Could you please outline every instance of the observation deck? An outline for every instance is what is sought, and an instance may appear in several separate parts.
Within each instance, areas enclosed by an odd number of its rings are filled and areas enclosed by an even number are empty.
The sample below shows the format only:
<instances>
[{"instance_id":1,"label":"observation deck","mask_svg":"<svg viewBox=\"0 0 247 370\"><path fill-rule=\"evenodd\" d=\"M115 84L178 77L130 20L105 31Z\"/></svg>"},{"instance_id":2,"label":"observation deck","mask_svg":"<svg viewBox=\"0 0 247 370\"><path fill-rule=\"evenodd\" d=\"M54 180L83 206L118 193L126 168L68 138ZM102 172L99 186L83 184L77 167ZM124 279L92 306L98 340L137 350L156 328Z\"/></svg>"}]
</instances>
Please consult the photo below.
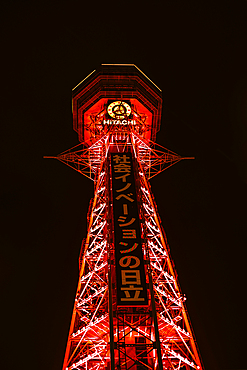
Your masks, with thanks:
<instances>
[{"instance_id":1,"label":"observation deck","mask_svg":"<svg viewBox=\"0 0 247 370\"><path fill-rule=\"evenodd\" d=\"M116 130L122 132L133 131L140 135L147 142L150 140L155 141L156 135L160 128L162 104L162 97L161 90L137 67L133 64L102 64L98 70L95 70L91 73L73 89L72 94L73 120L73 128L78 133L79 141L89 146L91 145L110 130Z\"/></svg>"}]
</instances>

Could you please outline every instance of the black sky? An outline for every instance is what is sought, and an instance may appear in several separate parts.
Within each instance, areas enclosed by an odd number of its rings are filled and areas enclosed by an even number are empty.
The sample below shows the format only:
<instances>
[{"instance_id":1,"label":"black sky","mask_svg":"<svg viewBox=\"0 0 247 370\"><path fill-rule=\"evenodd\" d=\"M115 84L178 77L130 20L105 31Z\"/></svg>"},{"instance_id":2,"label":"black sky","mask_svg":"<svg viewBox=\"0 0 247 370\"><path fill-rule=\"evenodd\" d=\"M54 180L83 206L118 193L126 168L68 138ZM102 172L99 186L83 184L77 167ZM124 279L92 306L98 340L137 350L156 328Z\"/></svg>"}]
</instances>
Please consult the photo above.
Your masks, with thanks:
<instances>
[{"instance_id":1,"label":"black sky","mask_svg":"<svg viewBox=\"0 0 247 370\"><path fill-rule=\"evenodd\" d=\"M43 159L43 155L55 155L79 143L76 134L72 128L71 103L71 89L102 63L134 63L163 90L163 112L161 129L157 136L158 143L183 156L195 156L195 160L183 161L153 179L151 184L178 274L181 287L187 298L187 307L206 370L246 369L246 270L247 148L247 52L247 1L148 1L102 2L66 1L18 2L9 0L1 3L1 73L2 87L1 134L2 139L1 172L1 280L1 347L0 368L6 370L61 370L78 276L78 257L81 241L86 235L86 218L89 201L93 194L93 182L57 161Z\"/></svg>"}]
</instances>

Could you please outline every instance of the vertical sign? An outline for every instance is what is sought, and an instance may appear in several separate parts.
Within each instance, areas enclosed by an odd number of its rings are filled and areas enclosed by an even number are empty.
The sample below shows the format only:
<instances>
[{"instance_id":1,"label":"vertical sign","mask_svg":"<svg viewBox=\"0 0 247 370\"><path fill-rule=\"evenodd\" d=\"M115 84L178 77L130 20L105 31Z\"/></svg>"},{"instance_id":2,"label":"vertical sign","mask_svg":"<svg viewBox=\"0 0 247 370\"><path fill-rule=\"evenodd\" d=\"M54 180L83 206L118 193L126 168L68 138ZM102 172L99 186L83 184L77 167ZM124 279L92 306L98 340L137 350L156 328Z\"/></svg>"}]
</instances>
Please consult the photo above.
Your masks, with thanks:
<instances>
[{"instance_id":1,"label":"vertical sign","mask_svg":"<svg viewBox=\"0 0 247 370\"><path fill-rule=\"evenodd\" d=\"M122 306L143 306L148 304L146 282L142 249L142 244L136 192L132 157L131 153L111 153L113 199L114 227L115 245L116 274L117 282L117 305Z\"/></svg>"}]
</instances>

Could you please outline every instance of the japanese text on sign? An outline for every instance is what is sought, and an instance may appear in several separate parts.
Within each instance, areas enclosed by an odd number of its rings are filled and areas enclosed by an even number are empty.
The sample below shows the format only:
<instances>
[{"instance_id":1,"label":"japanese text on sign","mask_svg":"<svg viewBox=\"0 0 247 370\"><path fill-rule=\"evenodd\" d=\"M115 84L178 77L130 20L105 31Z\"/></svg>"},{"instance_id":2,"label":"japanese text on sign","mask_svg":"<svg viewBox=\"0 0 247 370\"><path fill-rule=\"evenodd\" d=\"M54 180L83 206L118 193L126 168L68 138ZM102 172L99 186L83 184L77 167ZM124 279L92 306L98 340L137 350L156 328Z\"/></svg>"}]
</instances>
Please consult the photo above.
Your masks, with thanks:
<instances>
[{"instance_id":1,"label":"japanese text on sign","mask_svg":"<svg viewBox=\"0 0 247 370\"><path fill-rule=\"evenodd\" d=\"M115 247L116 271L117 281L117 304L121 306L142 306L148 304L146 282L144 267L142 248L142 244L136 192L132 157L131 153L111 153L113 199L114 223Z\"/></svg>"}]
</instances>

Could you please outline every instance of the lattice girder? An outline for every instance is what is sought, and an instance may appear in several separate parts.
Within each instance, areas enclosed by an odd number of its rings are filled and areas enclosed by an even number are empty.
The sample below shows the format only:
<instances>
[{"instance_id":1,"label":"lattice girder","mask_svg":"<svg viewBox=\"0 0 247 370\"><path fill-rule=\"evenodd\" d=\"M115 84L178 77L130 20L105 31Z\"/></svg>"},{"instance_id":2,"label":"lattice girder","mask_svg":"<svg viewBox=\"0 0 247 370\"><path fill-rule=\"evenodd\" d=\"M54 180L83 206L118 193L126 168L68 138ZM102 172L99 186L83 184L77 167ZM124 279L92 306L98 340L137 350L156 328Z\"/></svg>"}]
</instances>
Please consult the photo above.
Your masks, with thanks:
<instances>
[{"instance_id":1,"label":"lattice girder","mask_svg":"<svg viewBox=\"0 0 247 370\"><path fill-rule=\"evenodd\" d=\"M91 146L86 148L84 144L80 144L62 153L55 157L47 156L44 158L55 158L92 180L96 182L98 173L101 163L102 157L106 158L106 153L108 153L109 146L115 146L116 151L122 152L133 145L133 147L136 156L142 165L143 171L146 175L148 180L150 179L171 166L184 159L194 159L190 157L182 157L171 151L153 142L146 143L144 139L135 132L130 126L126 132L119 131L119 129L113 126L106 136L105 134Z\"/></svg>"},{"instance_id":2,"label":"lattice girder","mask_svg":"<svg viewBox=\"0 0 247 370\"><path fill-rule=\"evenodd\" d=\"M184 304L185 298L182 294L178 284L177 278L169 254L169 249L165 241L149 185L146 178L140 161L138 161L139 167L139 175L140 187L142 194L142 206L143 213L142 217L145 221L145 225L150 264L152 270L153 284L155 295L159 330L162 352L162 356L164 368L168 368L172 365L171 369L179 369L183 365L197 369L201 369L200 361L193 337L192 330L189 324L186 311Z\"/></svg>"},{"instance_id":3,"label":"lattice girder","mask_svg":"<svg viewBox=\"0 0 247 370\"><path fill-rule=\"evenodd\" d=\"M79 155L84 158L95 182L95 195L91 206L87 237L82 246L79 284L77 292L64 364L64 369L91 370L104 370L112 368L110 364L112 356L115 368L121 370L158 369L157 348L157 339L160 344L163 369L187 369L202 369L191 327L189 323L184 303L185 298L180 289L175 271L169 255L169 249L162 231L155 203L147 179L152 175L159 172L162 165L170 165L182 159L174 153L157 151L149 146L133 132L119 136L119 132L112 131L109 135L101 138L94 147L84 149L80 152L77 147L73 155L73 149L62 154L64 162L75 159L75 169L82 173L81 169L77 170ZM116 306L116 279L114 271L114 244L111 235L112 213L109 213L111 199L110 192L111 191L108 153L119 151L119 152L132 151L134 158L137 177L137 189L140 205L140 217L145 241L143 245L146 262L145 269L149 283L149 304L147 308L125 310ZM95 154L96 161L90 164L88 158L92 158L92 151L97 148L99 154ZM109 306L109 286L113 287L111 294L113 314ZM151 304L152 299L150 284L152 285L155 309ZM157 313L158 338L155 329L155 319ZM111 324L113 329L113 335L111 340ZM101 162L97 162L101 155Z\"/></svg>"},{"instance_id":4,"label":"lattice girder","mask_svg":"<svg viewBox=\"0 0 247 370\"><path fill-rule=\"evenodd\" d=\"M101 171L98 177L96 184L95 194L89 221L87 240L82 244L82 252L80 274L73 315L64 364L64 368L81 370L88 369L105 369L104 365L107 357L109 358L109 325L108 302L107 260L106 223L105 211L106 207L106 189L105 185L106 179L104 168L104 160L102 160L100 167Z\"/></svg>"},{"instance_id":5,"label":"lattice girder","mask_svg":"<svg viewBox=\"0 0 247 370\"><path fill-rule=\"evenodd\" d=\"M139 68L132 64L105 64L91 73L73 89L72 103L73 111L73 128L78 133L80 144L53 157L72 168L81 174L94 181L94 197L89 206L87 235L82 244L79 260L79 279L63 366L63 370L203 370L196 344L185 306L185 297L181 291L164 232L161 226L157 209L148 180L185 158L155 143L156 135L160 128L162 105L162 92Z\"/></svg>"}]
</instances>

